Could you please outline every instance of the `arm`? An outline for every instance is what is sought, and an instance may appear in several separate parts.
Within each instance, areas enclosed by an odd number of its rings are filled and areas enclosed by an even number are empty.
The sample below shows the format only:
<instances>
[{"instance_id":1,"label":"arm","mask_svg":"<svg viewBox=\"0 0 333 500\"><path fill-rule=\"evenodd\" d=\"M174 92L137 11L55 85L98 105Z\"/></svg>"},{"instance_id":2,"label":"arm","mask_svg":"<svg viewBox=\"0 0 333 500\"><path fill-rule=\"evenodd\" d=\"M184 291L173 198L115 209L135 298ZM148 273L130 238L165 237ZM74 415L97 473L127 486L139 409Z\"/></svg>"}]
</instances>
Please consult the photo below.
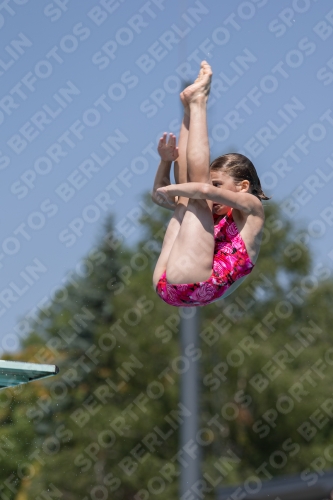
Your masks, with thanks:
<instances>
[{"instance_id":1,"label":"arm","mask_svg":"<svg viewBox=\"0 0 333 500\"><path fill-rule=\"evenodd\" d=\"M171 161L161 159L155 176L153 188L153 193L156 193L155 192L158 188L165 187L171 184L170 177L170 170L172 163Z\"/></svg>"},{"instance_id":2,"label":"arm","mask_svg":"<svg viewBox=\"0 0 333 500\"><path fill-rule=\"evenodd\" d=\"M167 199L160 194L159 189L163 187L167 187L166 184L170 184L170 170L172 162L170 161L166 161L161 159L155 178L154 183L152 194L152 201L156 204L162 207L167 209L174 210L175 206L176 206L175 201L175 197Z\"/></svg>"},{"instance_id":3,"label":"arm","mask_svg":"<svg viewBox=\"0 0 333 500\"><path fill-rule=\"evenodd\" d=\"M205 199L210 200L216 203L223 204L239 210L245 213L252 213L257 210L258 206L261 205L260 201L252 194L244 192L236 192L221 188L216 187L210 184L196 182L184 183L186 184L171 185L158 189L159 193L166 198L176 196L182 196L195 199Z\"/></svg>"},{"instance_id":4,"label":"arm","mask_svg":"<svg viewBox=\"0 0 333 500\"><path fill-rule=\"evenodd\" d=\"M161 158L155 177L152 195L152 199L154 203L164 208L172 210L176 207L175 198L164 198L158 191L159 188L167 187L170 183L170 171L172 163L178 156L178 149L176 146L176 137L171 133L167 143L167 133L164 133L158 144L158 152Z\"/></svg>"}]
</instances>

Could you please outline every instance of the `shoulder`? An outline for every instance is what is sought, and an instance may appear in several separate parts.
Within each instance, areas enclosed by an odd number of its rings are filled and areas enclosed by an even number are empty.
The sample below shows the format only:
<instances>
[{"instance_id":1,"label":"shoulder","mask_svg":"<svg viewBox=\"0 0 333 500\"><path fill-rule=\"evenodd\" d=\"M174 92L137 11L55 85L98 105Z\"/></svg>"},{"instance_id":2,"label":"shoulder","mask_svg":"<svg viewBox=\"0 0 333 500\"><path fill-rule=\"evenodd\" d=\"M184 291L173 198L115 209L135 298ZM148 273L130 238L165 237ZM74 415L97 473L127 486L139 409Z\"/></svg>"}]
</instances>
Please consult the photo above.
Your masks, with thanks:
<instances>
[{"instance_id":1,"label":"shoulder","mask_svg":"<svg viewBox=\"0 0 333 500\"><path fill-rule=\"evenodd\" d=\"M245 210L241 209L234 208L232 211L232 215L236 222L242 226L246 224L250 224L251 226L262 227L264 223L265 218L263 205L259 199L250 194L246 194L247 197L251 196L251 198L249 199Z\"/></svg>"},{"instance_id":2,"label":"shoulder","mask_svg":"<svg viewBox=\"0 0 333 500\"><path fill-rule=\"evenodd\" d=\"M256 197L257 196L251 195L254 199L252 200L251 207L252 208L251 213L252 215L257 216L264 219L264 209L261 200Z\"/></svg>"},{"instance_id":3,"label":"shoulder","mask_svg":"<svg viewBox=\"0 0 333 500\"><path fill-rule=\"evenodd\" d=\"M235 207L245 216L251 215L257 217L264 218L264 211L262 203L257 197L252 194L248 193L238 193L242 200L242 206Z\"/></svg>"}]
</instances>

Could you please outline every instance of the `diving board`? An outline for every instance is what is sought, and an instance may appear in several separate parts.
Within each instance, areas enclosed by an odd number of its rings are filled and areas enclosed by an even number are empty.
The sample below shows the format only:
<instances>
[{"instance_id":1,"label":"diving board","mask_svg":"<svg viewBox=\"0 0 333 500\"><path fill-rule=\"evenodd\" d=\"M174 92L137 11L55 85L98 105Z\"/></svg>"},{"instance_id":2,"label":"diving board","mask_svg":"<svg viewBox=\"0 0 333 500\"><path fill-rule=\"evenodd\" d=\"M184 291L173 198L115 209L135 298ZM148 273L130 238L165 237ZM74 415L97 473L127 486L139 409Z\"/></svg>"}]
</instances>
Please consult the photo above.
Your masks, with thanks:
<instances>
[{"instance_id":1,"label":"diving board","mask_svg":"<svg viewBox=\"0 0 333 500\"><path fill-rule=\"evenodd\" d=\"M59 368L55 365L20 362L16 361L10 361L0 360L0 390L37 380L55 375L59 372Z\"/></svg>"}]
</instances>

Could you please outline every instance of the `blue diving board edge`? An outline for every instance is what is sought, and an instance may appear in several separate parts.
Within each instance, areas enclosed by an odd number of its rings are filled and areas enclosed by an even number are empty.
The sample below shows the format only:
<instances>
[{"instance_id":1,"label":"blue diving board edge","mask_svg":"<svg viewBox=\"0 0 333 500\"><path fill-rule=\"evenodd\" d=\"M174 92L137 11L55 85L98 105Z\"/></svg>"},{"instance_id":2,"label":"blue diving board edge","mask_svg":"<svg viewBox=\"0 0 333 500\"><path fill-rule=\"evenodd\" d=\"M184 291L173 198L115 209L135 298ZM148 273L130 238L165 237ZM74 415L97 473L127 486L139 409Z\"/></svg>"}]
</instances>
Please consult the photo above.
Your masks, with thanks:
<instances>
[{"instance_id":1,"label":"blue diving board edge","mask_svg":"<svg viewBox=\"0 0 333 500\"><path fill-rule=\"evenodd\" d=\"M59 368L55 365L32 363L13 361L0 360L0 390L37 380L55 375L59 372Z\"/></svg>"}]
</instances>

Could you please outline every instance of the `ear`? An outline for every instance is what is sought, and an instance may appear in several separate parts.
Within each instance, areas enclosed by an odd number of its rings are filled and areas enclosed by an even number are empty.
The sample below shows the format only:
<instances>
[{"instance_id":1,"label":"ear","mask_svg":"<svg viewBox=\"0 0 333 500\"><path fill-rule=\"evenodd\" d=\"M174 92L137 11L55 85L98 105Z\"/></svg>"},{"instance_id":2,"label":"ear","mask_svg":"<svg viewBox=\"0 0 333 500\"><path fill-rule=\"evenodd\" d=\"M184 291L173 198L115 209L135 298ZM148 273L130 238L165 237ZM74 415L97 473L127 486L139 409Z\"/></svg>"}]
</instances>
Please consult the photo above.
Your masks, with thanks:
<instances>
[{"instance_id":1,"label":"ear","mask_svg":"<svg viewBox=\"0 0 333 500\"><path fill-rule=\"evenodd\" d=\"M240 191L245 192L249 192L250 190L250 182L247 180L243 180L239 185L240 187Z\"/></svg>"}]
</instances>

